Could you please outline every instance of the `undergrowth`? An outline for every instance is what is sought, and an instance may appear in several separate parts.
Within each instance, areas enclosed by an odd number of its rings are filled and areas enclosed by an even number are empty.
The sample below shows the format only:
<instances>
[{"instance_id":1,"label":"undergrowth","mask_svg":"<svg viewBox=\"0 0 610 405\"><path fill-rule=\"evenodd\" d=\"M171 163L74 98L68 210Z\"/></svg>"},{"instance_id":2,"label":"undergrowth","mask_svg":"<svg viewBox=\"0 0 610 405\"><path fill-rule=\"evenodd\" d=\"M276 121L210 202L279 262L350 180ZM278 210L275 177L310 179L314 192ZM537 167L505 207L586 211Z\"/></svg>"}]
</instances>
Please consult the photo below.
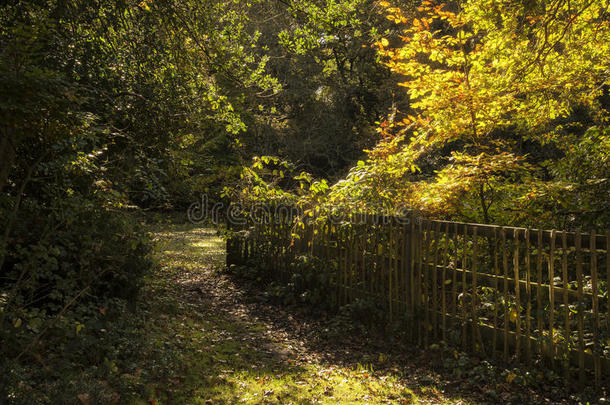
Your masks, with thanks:
<instances>
[{"instance_id":1,"label":"undergrowth","mask_svg":"<svg viewBox=\"0 0 610 405\"><path fill-rule=\"evenodd\" d=\"M299 256L285 265L281 273L288 274L287 281L280 281L277 274L270 274L266 262L257 257L251 258L244 264L228 266L228 271L240 282L244 282L262 290L267 301L275 305L293 307L296 312L316 317L324 313L323 330L326 340L338 343L355 339L365 342L376 341L375 346L402 347L405 352L412 352L415 343L407 338L412 318L389 323L386 309L373 299L358 298L345 305L337 306L337 292L331 285L332 278L324 264L314 257ZM546 403L551 400L563 403L605 403L608 390L607 386L587 386L582 390L574 380L569 383L540 360L528 366L515 359L506 362L499 359L491 359L465 352L442 341L417 349L429 360L429 365L448 381L459 381L464 392L476 393L482 402L496 403L502 402ZM459 342L460 329L447 332L456 336ZM299 282L306 279L307 283Z\"/></svg>"}]
</instances>

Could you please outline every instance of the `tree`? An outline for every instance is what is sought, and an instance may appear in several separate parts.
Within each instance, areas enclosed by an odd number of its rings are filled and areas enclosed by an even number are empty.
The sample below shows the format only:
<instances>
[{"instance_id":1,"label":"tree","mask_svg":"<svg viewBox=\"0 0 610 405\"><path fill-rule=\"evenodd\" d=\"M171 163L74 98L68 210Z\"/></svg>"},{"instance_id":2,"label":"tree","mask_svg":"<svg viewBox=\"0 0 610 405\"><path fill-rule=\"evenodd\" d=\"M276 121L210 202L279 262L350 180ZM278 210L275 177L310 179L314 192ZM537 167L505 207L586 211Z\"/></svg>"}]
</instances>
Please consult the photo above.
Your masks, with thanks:
<instances>
[{"instance_id":1,"label":"tree","mask_svg":"<svg viewBox=\"0 0 610 405\"><path fill-rule=\"evenodd\" d=\"M406 88L411 101L412 112L397 122L382 123L381 133L384 138L369 155L367 165L353 169L347 184L338 184L330 197L341 201L346 196L360 196L362 183L375 190L385 206L394 207L402 205L440 216L476 221L552 226L567 220L566 226L604 226L608 218L573 208L601 211L605 203L582 194L576 199L571 189L591 183L601 185L606 190L592 193L607 196L607 170L560 179L559 172L565 173L570 146L580 142L593 143L596 156L608 156L607 144L602 141L608 116L603 96L608 87L610 28L608 21L608 2L577 1L531 2L500 2L480 0L455 3L450 7L423 0L417 19L409 20L399 8L384 2L390 19L406 26L401 36L401 47L392 48L388 39L381 39L377 45L388 66L406 79L399 84ZM556 215L568 206L572 208L571 218ZM575 166L569 172L579 171L579 163L572 161ZM366 204L357 197L345 200ZM552 215L541 215L541 206L546 211ZM383 181L378 181L381 170Z\"/></svg>"},{"instance_id":2,"label":"tree","mask_svg":"<svg viewBox=\"0 0 610 405\"><path fill-rule=\"evenodd\" d=\"M388 68L378 63L375 49L371 47L381 36L389 33L390 23L380 12L381 8L376 1L367 0L315 1L282 1L275 0L256 3L251 19L253 26L260 31L260 51L269 56L268 70L282 84L282 91L275 96L255 99L251 117L248 121L248 130L242 138L245 151L257 155L275 155L293 162L301 169L323 178L339 179L363 154L362 150L374 145L376 141L375 124L395 105L400 105L405 100Z\"/></svg>"}]
</instances>

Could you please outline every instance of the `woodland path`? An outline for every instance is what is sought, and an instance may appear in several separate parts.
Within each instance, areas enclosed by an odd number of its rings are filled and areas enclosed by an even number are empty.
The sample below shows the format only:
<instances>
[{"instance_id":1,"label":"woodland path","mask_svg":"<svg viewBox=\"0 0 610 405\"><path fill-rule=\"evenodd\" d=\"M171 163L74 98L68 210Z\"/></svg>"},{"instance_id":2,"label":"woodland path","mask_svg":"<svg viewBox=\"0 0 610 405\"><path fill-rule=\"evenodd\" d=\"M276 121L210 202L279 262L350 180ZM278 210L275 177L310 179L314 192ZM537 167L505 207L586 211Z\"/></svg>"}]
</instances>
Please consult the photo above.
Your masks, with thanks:
<instances>
[{"instance_id":1,"label":"woodland path","mask_svg":"<svg viewBox=\"0 0 610 405\"><path fill-rule=\"evenodd\" d=\"M159 404L218 404L231 403L264 404L270 403L283 404L347 403L360 404L444 403L485 403L490 402L489 390L502 403L540 402L549 401L530 390L502 383L490 385L467 376L457 377L443 367L439 354L409 348L378 338L359 336L328 337L328 320L315 318L296 308L272 304L260 288L240 284L223 271L225 259L224 242L215 229L167 222L148 226L153 237L158 270L148 283L143 294L148 310L149 337L162 347L146 367L154 367L159 364L160 353L167 358L161 364L159 375L148 384L150 398L144 403ZM476 362L465 367L478 367Z\"/></svg>"}]
</instances>

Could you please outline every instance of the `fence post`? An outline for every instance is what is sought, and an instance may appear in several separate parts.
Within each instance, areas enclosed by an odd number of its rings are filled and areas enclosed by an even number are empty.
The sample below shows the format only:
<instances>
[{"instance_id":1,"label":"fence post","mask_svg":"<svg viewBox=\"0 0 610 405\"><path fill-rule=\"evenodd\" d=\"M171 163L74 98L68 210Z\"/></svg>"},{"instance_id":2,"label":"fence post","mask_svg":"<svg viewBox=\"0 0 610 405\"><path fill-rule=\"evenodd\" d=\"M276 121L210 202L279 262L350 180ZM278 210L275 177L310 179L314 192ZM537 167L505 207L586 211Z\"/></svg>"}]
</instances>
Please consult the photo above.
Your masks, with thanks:
<instances>
[{"instance_id":1,"label":"fence post","mask_svg":"<svg viewBox=\"0 0 610 405\"><path fill-rule=\"evenodd\" d=\"M238 237L235 232L234 226L231 222L227 216L226 226L228 233L226 244L226 265L229 266L235 264L239 264L241 261L241 257L239 257L239 244Z\"/></svg>"}]
</instances>

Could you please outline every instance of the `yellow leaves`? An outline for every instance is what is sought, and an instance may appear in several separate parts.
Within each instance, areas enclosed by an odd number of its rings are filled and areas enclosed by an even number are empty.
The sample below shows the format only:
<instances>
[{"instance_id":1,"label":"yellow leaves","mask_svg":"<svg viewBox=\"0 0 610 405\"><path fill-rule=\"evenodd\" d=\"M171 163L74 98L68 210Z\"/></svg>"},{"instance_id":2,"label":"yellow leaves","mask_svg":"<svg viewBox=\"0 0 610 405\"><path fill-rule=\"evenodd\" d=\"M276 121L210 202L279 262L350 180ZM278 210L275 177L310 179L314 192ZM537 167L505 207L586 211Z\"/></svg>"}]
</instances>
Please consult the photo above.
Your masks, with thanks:
<instances>
[{"instance_id":1,"label":"yellow leaves","mask_svg":"<svg viewBox=\"0 0 610 405\"><path fill-rule=\"evenodd\" d=\"M145 0L140 3L139 2L139 7L140 7L145 10L148 11L150 11L150 8L146 0Z\"/></svg>"},{"instance_id":2,"label":"yellow leaves","mask_svg":"<svg viewBox=\"0 0 610 405\"><path fill-rule=\"evenodd\" d=\"M512 372L508 374L506 378L507 383L512 383L515 379L518 376L514 373Z\"/></svg>"},{"instance_id":3,"label":"yellow leaves","mask_svg":"<svg viewBox=\"0 0 610 405\"><path fill-rule=\"evenodd\" d=\"M390 3L386 1L381 1L379 2L380 6L385 7L386 7L386 8L390 6Z\"/></svg>"},{"instance_id":4,"label":"yellow leaves","mask_svg":"<svg viewBox=\"0 0 610 405\"><path fill-rule=\"evenodd\" d=\"M516 309L512 309L510 312L510 321L514 323L515 322L516 322L518 315L518 313Z\"/></svg>"},{"instance_id":5,"label":"yellow leaves","mask_svg":"<svg viewBox=\"0 0 610 405\"><path fill-rule=\"evenodd\" d=\"M385 47L387 47L389 45L389 41L385 38L382 38L380 41L381 45Z\"/></svg>"}]
</instances>

